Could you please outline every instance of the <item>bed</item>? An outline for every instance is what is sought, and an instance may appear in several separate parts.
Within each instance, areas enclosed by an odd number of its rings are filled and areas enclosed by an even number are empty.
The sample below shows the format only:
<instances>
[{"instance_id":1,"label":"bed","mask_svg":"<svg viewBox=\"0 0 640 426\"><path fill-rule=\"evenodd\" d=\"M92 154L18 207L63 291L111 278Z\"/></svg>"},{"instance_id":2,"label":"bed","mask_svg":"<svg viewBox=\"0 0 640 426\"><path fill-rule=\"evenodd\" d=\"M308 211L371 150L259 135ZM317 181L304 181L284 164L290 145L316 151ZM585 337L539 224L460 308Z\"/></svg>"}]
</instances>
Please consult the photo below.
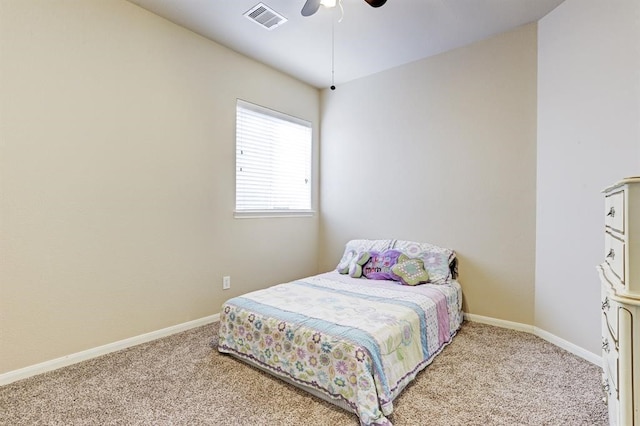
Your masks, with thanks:
<instances>
[{"instance_id":1,"label":"bed","mask_svg":"<svg viewBox=\"0 0 640 426\"><path fill-rule=\"evenodd\" d=\"M344 254L336 270L256 291L229 300L221 307L218 350L258 367L319 397L357 414L362 425L392 425L387 418L393 411L393 401L412 380L451 342L462 322L462 291L457 279L457 262L453 251L429 244L396 240L352 240L347 243ZM375 268L371 261L384 259L388 267L389 258L380 255L400 252L392 270L400 274L399 280L358 278L358 270L379 279L379 272L390 272L392 267ZM414 285L399 269L411 262L421 262L429 277L428 282ZM371 253L379 255L362 260Z\"/></svg>"}]
</instances>

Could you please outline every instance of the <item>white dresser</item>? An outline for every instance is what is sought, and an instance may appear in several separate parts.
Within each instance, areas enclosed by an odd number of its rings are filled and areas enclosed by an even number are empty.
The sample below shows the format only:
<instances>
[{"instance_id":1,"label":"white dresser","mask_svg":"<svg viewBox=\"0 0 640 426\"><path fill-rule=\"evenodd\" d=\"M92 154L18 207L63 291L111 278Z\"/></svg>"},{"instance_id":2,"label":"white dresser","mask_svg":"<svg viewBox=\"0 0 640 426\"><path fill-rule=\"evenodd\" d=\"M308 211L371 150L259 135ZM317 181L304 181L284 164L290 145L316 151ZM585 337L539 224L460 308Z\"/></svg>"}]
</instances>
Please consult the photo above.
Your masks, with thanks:
<instances>
[{"instance_id":1,"label":"white dresser","mask_svg":"<svg viewBox=\"0 0 640 426\"><path fill-rule=\"evenodd\" d=\"M623 426L640 425L640 177L627 178L604 190L605 198L605 261L598 266L602 288L602 301L601 305L602 323L603 386L605 393L605 400L608 405L610 424Z\"/></svg>"}]
</instances>

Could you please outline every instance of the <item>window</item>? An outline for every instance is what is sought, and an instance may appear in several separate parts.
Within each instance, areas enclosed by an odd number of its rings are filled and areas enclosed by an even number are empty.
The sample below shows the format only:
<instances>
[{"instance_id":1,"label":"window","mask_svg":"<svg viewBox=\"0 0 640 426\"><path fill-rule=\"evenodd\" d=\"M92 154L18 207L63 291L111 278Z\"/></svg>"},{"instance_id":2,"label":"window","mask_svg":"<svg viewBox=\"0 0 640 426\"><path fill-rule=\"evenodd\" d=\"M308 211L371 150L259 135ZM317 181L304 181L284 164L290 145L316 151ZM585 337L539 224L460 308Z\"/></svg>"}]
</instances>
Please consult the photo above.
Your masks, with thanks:
<instances>
[{"instance_id":1,"label":"window","mask_svg":"<svg viewBox=\"0 0 640 426\"><path fill-rule=\"evenodd\" d=\"M309 122L240 100L238 99L236 113L236 216L274 214L311 213L311 164L312 130Z\"/></svg>"}]
</instances>

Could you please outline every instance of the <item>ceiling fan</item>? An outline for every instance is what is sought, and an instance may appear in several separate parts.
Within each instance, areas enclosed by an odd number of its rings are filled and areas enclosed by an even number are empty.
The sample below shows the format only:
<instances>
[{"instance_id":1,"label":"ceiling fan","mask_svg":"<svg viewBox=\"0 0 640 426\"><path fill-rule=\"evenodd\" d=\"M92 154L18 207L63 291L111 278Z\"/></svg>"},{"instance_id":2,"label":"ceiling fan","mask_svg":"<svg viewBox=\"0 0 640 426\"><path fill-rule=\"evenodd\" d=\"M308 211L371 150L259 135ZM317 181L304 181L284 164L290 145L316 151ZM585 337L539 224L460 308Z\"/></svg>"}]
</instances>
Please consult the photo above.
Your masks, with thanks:
<instances>
[{"instance_id":1,"label":"ceiling fan","mask_svg":"<svg viewBox=\"0 0 640 426\"><path fill-rule=\"evenodd\" d=\"M321 4L326 6L331 7L335 6L337 0L307 0L301 12L302 16L310 16L316 13L320 7ZM385 4L387 0L365 0L369 5L376 8L381 6Z\"/></svg>"}]
</instances>

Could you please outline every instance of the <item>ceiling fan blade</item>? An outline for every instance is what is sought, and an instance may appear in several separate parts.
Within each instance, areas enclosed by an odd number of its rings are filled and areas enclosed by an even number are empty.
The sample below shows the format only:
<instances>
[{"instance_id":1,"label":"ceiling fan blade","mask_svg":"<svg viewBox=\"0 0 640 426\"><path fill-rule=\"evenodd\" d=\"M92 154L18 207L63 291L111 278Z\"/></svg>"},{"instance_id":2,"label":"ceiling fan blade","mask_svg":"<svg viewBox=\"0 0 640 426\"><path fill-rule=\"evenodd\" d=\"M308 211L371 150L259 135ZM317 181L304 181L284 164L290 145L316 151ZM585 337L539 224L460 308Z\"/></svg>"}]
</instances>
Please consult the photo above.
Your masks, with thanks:
<instances>
[{"instance_id":1,"label":"ceiling fan blade","mask_svg":"<svg viewBox=\"0 0 640 426\"><path fill-rule=\"evenodd\" d=\"M379 7L385 4L387 0L365 0L369 5L375 8Z\"/></svg>"},{"instance_id":2,"label":"ceiling fan blade","mask_svg":"<svg viewBox=\"0 0 640 426\"><path fill-rule=\"evenodd\" d=\"M321 0L307 0L305 4L302 9L301 14L304 16L310 16L316 13L318 10L320 6L321 2Z\"/></svg>"}]
</instances>

